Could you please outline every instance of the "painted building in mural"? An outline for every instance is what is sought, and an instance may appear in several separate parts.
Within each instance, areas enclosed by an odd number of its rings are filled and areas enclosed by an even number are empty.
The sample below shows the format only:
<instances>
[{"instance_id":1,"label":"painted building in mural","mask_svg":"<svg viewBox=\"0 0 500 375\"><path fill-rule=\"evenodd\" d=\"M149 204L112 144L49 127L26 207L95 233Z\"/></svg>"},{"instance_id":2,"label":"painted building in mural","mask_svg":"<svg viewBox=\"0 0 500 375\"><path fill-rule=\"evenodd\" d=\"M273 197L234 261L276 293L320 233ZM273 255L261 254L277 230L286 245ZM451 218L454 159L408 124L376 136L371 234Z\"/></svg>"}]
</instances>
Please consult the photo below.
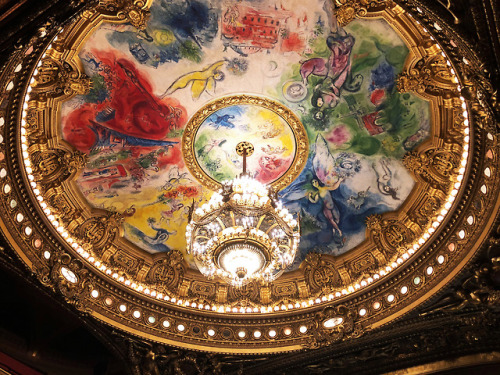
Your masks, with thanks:
<instances>
[{"instance_id":1,"label":"painted building in mural","mask_svg":"<svg viewBox=\"0 0 500 375\"><path fill-rule=\"evenodd\" d=\"M222 38L226 40L227 45L231 46L236 51L243 55L250 53L255 53L264 49L271 49L278 42L280 27L280 21L283 17L277 11L275 14L267 13L258 13L255 9L239 7L235 5L234 7L228 8L223 18L222 25Z\"/></svg>"},{"instance_id":2,"label":"painted building in mural","mask_svg":"<svg viewBox=\"0 0 500 375\"><path fill-rule=\"evenodd\" d=\"M146 30L137 30L131 25L101 24L78 54L94 85L88 95L76 97L63 105L61 124L65 140L89 156L87 167L78 180L79 187L89 203L98 208L125 213L124 236L140 248L151 253L177 249L184 253L186 216L190 205L202 203L211 193L188 171L183 158L182 136L189 119L203 106L224 95L237 95L241 90L282 103L295 113L305 127L309 149L308 161L302 173L279 194L287 206L301 216L302 239L295 267L311 252L339 255L360 244L365 238L365 220L370 215L396 210L411 192L414 182L400 160L405 154L430 136L429 104L412 94L398 92L394 83L409 53L404 41L382 19L356 20L343 29L332 16L328 1L284 1L277 3L191 0L154 0ZM296 150L286 123L272 114L245 106L214 112L197 130L193 153L200 168L213 179L221 181L235 176L242 167L233 147L243 138L251 138L257 152L249 162L251 174L265 183L271 183L287 173Z\"/></svg>"}]
</instances>

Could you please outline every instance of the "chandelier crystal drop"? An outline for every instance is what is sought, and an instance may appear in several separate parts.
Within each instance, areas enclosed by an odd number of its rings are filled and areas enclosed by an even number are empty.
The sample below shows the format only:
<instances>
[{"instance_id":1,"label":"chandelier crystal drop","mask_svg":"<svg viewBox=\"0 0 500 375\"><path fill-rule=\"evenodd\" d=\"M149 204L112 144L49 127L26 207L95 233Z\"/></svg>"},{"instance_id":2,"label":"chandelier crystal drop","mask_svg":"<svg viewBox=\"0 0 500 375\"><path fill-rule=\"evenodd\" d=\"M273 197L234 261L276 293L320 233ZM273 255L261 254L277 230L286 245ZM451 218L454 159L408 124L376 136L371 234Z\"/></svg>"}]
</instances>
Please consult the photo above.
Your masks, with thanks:
<instances>
[{"instance_id":1,"label":"chandelier crystal drop","mask_svg":"<svg viewBox=\"0 0 500 375\"><path fill-rule=\"evenodd\" d=\"M246 174L246 159L253 151L253 146L247 142L241 142L237 147L237 151L243 158L243 174L230 181L223 182L221 189L213 194L210 200L192 212L191 217L186 229L187 251L192 254L201 273L210 278L218 277L235 286L242 286L254 280L265 283L275 280L294 261L300 238L300 231L298 220L292 216L278 199L276 193L270 188Z\"/></svg>"}]
</instances>

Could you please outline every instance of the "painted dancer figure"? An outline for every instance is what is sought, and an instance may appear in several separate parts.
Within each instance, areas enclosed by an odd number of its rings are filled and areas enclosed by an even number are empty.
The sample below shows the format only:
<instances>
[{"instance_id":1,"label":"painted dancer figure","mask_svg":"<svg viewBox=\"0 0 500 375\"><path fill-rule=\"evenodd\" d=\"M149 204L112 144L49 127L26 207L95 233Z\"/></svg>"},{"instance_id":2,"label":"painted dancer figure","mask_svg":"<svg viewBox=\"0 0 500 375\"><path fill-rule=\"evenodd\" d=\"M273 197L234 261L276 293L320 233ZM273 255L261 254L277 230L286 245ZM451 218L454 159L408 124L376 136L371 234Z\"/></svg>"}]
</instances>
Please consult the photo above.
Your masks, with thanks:
<instances>
[{"instance_id":1,"label":"painted dancer figure","mask_svg":"<svg viewBox=\"0 0 500 375\"><path fill-rule=\"evenodd\" d=\"M308 84L308 78L312 75L320 77L324 77L323 81L314 87L311 103L315 108L333 108L338 104L342 88L351 91L358 91L364 78L360 74L352 77L351 72L351 53L356 39L351 35L346 33L342 28L327 37L326 43L331 52L330 56L326 59L318 57L307 60L301 63L300 72L304 84Z\"/></svg>"},{"instance_id":2,"label":"painted dancer figure","mask_svg":"<svg viewBox=\"0 0 500 375\"><path fill-rule=\"evenodd\" d=\"M389 161L383 157L379 162L379 166L375 163L372 164L372 167L377 177L377 183L378 189L380 193L387 196L391 196L395 200L401 200L397 195L397 188L392 187L393 179L392 171L389 167Z\"/></svg>"},{"instance_id":3,"label":"painted dancer figure","mask_svg":"<svg viewBox=\"0 0 500 375\"><path fill-rule=\"evenodd\" d=\"M215 90L216 85L216 81L220 81L224 79L225 75L221 70L226 62L225 60L221 60L212 64L203 70L191 72L185 74L177 78L169 87L164 94L159 97L164 98L165 96L170 95L176 91L185 88L191 84L192 99L197 99L205 92L210 92Z\"/></svg>"}]
</instances>

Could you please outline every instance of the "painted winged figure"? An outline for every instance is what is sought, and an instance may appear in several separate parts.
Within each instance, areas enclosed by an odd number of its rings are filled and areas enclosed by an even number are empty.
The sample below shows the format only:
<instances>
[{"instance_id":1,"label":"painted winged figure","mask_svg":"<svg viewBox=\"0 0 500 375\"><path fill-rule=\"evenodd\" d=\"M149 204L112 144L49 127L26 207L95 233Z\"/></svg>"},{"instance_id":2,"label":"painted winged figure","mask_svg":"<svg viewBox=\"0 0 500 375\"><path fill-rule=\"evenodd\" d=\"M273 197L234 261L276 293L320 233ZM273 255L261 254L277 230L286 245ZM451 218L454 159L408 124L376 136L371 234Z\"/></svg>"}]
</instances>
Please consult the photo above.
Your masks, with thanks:
<instances>
[{"instance_id":1,"label":"painted winged figure","mask_svg":"<svg viewBox=\"0 0 500 375\"><path fill-rule=\"evenodd\" d=\"M180 89L186 88L191 83L191 91L193 99L197 99L206 91L213 91L216 85L216 81L220 81L224 79L224 73L220 70L225 63L225 59L214 63L202 71L197 71L188 73L181 76L175 80L160 98L167 96Z\"/></svg>"},{"instance_id":2,"label":"painted winged figure","mask_svg":"<svg viewBox=\"0 0 500 375\"><path fill-rule=\"evenodd\" d=\"M354 154L342 152L334 156L331 154L327 143L321 134L318 134L315 144L314 155L312 159L312 169L313 175L311 181L304 181L290 188L283 197L286 201L297 201L305 196L311 204L322 204L322 212L328 223L332 226L333 234L342 237L342 232L340 228L341 215L336 203L331 193L337 189L347 178L351 177L360 170L361 166L360 161Z\"/></svg>"},{"instance_id":3,"label":"painted winged figure","mask_svg":"<svg viewBox=\"0 0 500 375\"><path fill-rule=\"evenodd\" d=\"M308 193L308 200L313 203L321 202L323 208L322 211L328 221L333 227L334 235L336 231L341 237L342 233L339 226L340 220L340 213L332 197L330 192L337 189L345 178L337 173L335 169L335 160L329 151L328 146L324 138L319 133L316 140L314 160L312 160L313 166L313 170L316 177L310 182L314 190Z\"/></svg>"}]
</instances>

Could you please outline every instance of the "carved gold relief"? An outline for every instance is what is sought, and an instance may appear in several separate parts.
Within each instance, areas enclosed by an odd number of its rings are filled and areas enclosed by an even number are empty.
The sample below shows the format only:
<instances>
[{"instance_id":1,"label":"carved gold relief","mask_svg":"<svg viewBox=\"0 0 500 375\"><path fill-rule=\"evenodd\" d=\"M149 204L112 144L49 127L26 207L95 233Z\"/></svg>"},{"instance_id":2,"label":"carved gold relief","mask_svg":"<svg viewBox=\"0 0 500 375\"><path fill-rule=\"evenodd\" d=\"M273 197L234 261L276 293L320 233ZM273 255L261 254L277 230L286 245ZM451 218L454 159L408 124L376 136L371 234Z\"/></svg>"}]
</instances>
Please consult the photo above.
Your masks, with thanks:
<instances>
[{"instance_id":1,"label":"carved gold relief","mask_svg":"<svg viewBox=\"0 0 500 375\"><path fill-rule=\"evenodd\" d=\"M148 18L150 14L149 10L143 10L144 2L140 1L135 1L134 4L126 6L124 10L118 12L117 15L119 19L125 19L135 27L139 30L146 30L146 23Z\"/></svg>"},{"instance_id":2,"label":"carved gold relief","mask_svg":"<svg viewBox=\"0 0 500 375\"><path fill-rule=\"evenodd\" d=\"M357 315L354 311L343 305L332 307L328 307L317 313L314 318L312 323L311 330L313 334L312 339L305 346L309 348L316 348L325 346L340 342L349 337L360 337L363 333L360 325L355 323Z\"/></svg>"},{"instance_id":3,"label":"carved gold relief","mask_svg":"<svg viewBox=\"0 0 500 375\"><path fill-rule=\"evenodd\" d=\"M460 145L463 141L463 125L465 119L463 115L463 108L454 108L452 114L453 118L453 122L448 127L447 132L445 135L445 142L451 144L455 144Z\"/></svg>"},{"instance_id":4,"label":"carved gold relief","mask_svg":"<svg viewBox=\"0 0 500 375\"><path fill-rule=\"evenodd\" d=\"M442 82L446 84L452 84L452 80L453 76L451 73L450 67L447 64L447 60L442 54L437 54L429 59L428 64L430 71L431 76L434 80Z\"/></svg>"},{"instance_id":5,"label":"carved gold relief","mask_svg":"<svg viewBox=\"0 0 500 375\"><path fill-rule=\"evenodd\" d=\"M410 210L408 215L411 220L416 223L423 228L427 225L438 210L442 204L442 200L435 196L429 195L425 195L421 201L413 208Z\"/></svg>"},{"instance_id":6,"label":"carved gold relief","mask_svg":"<svg viewBox=\"0 0 500 375\"><path fill-rule=\"evenodd\" d=\"M154 263L147 275L146 280L147 281L155 284L157 290L162 293L176 290L181 281L181 279L185 273L185 266L183 262L183 258L181 253L175 250L168 253L166 258L160 260Z\"/></svg>"},{"instance_id":7,"label":"carved gold relief","mask_svg":"<svg viewBox=\"0 0 500 375\"><path fill-rule=\"evenodd\" d=\"M418 69L411 69L409 73L403 73L398 77L397 86L399 92L409 92L413 91L422 94L426 91L426 81L430 78L429 69L416 70Z\"/></svg>"},{"instance_id":8,"label":"carved gold relief","mask_svg":"<svg viewBox=\"0 0 500 375\"><path fill-rule=\"evenodd\" d=\"M452 79L453 76L449 67L446 62L446 58L434 51L427 51L432 53L431 54L417 61L415 65L399 75L397 79L397 87L399 92L415 92L421 94L427 93L433 95L440 95L446 92L457 95L456 87Z\"/></svg>"},{"instance_id":9,"label":"carved gold relief","mask_svg":"<svg viewBox=\"0 0 500 375\"><path fill-rule=\"evenodd\" d=\"M59 185L46 191L45 197L49 205L54 213L57 214L58 218L68 223L74 220L77 220L81 213L81 210L76 207L74 203L68 198L63 189Z\"/></svg>"},{"instance_id":10,"label":"carved gold relief","mask_svg":"<svg viewBox=\"0 0 500 375\"><path fill-rule=\"evenodd\" d=\"M145 260L134 257L122 250L118 250L111 258L111 263L125 272L133 275L138 273Z\"/></svg>"},{"instance_id":11,"label":"carved gold relief","mask_svg":"<svg viewBox=\"0 0 500 375\"><path fill-rule=\"evenodd\" d=\"M84 242L91 245L94 251L98 254L100 254L111 245L116 236L120 233L123 219L122 215L115 213L110 213L106 216L94 217L89 218L78 227L77 234Z\"/></svg>"},{"instance_id":12,"label":"carved gold relief","mask_svg":"<svg viewBox=\"0 0 500 375\"><path fill-rule=\"evenodd\" d=\"M304 274L305 280L308 285L311 292L312 293L325 289L331 289L342 285L342 281L338 272L334 267L334 263L332 259L326 256L313 253L307 255L305 261Z\"/></svg>"},{"instance_id":13,"label":"carved gold relief","mask_svg":"<svg viewBox=\"0 0 500 375\"><path fill-rule=\"evenodd\" d=\"M27 132L30 142L35 143L46 143L47 141L44 131L42 123L43 123L43 118L41 119L38 117L43 116L43 112L41 110L34 108L30 108L27 112L26 120L27 128Z\"/></svg>"},{"instance_id":14,"label":"carved gold relief","mask_svg":"<svg viewBox=\"0 0 500 375\"><path fill-rule=\"evenodd\" d=\"M336 6L335 13L337 20L340 26L344 27L356 18L361 17L367 15L368 11L380 11L385 7L394 4L389 0L336 0L335 2Z\"/></svg>"},{"instance_id":15,"label":"carved gold relief","mask_svg":"<svg viewBox=\"0 0 500 375\"><path fill-rule=\"evenodd\" d=\"M80 310L85 311L89 309L84 302L84 298L90 294L91 286L89 271L84 267L81 261L74 259L65 252L60 255L53 256L52 265L50 276L52 285L57 291L61 293L67 302L73 305Z\"/></svg>"},{"instance_id":16,"label":"carved gold relief","mask_svg":"<svg viewBox=\"0 0 500 375\"><path fill-rule=\"evenodd\" d=\"M483 128L498 129L498 123L500 116L500 100L498 94L498 89L493 86L488 72L483 66L473 67L470 62L464 62L460 64L463 74L463 79L464 87L461 92L464 97L469 100L471 109L473 110L473 115L478 125Z\"/></svg>"},{"instance_id":17,"label":"carved gold relief","mask_svg":"<svg viewBox=\"0 0 500 375\"><path fill-rule=\"evenodd\" d=\"M447 193L447 192L452 181L452 177L457 174L460 161L460 156L456 149L450 144L445 148L435 148L419 153L413 150L404 156L403 163L408 170L414 174L417 179L426 182L433 188Z\"/></svg>"},{"instance_id":18,"label":"carved gold relief","mask_svg":"<svg viewBox=\"0 0 500 375\"><path fill-rule=\"evenodd\" d=\"M194 296L195 297L199 297L211 299L215 297L216 291L216 287L213 283L198 281L194 281L191 286L190 292L191 291L190 295Z\"/></svg>"},{"instance_id":19,"label":"carved gold relief","mask_svg":"<svg viewBox=\"0 0 500 375\"><path fill-rule=\"evenodd\" d=\"M228 302L233 303L239 301L246 300L244 301L258 303L260 298L259 292L260 288L258 284L255 281L250 283L239 288L231 286L229 286L228 291Z\"/></svg>"},{"instance_id":20,"label":"carved gold relief","mask_svg":"<svg viewBox=\"0 0 500 375\"><path fill-rule=\"evenodd\" d=\"M414 240L416 236L414 232L403 223L397 220L391 219L383 219L381 215L372 215L367 218L367 228L370 232L370 236L376 244L377 248L385 257L388 260L401 249L403 248Z\"/></svg>"},{"instance_id":21,"label":"carved gold relief","mask_svg":"<svg viewBox=\"0 0 500 375\"><path fill-rule=\"evenodd\" d=\"M46 146L36 145L37 150L32 152L31 156L33 163L33 175L36 181L40 183L42 188L46 190L52 187L57 186L84 167L87 159L87 155L77 151L71 152L60 149L46 149Z\"/></svg>"},{"instance_id":22,"label":"carved gold relief","mask_svg":"<svg viewBox=\"0 0 500 375\"><path fill-rule=\"evenodd\" d=\"M31 100L41 101L45 101L49 98L55 98L65 96L69 97L75 95L80 95L87 94L91 87L91 79L67 62L61 62L56 60L49 56L42 60L42 64L38 69L38 73L35 77L35 83L31 95Z\"/></svg>"},{"instance_id":23,"label":"carved gold relief","mask_svg":"<svg viewBox=\"0 0 500 375\"><path fill-rule=\"evenodd\" d=\"M276 283L271 285L271 291L273 298L277 299L290 298L296 299L298 296L298 292L296 284L293 282L290 282L286 283Z\"/></svg>"},{"instance_id":24,"label":"carved gold relief","mask_svg":"<svg viewBox=\"0 0 500 375\"><path fill-rule=\"evenodd\" d=\"M111 16L115 16L120 20L125 20L137 29L142 30L146 30L146 23L150 15L150 11L146 7L147 1L137 0L101 0L99 3L99 9L101 13Z\"/></svg>"},{"instance_id":25,"label":"carved gold relief","mask_svg":"<svg viewBox=\"0 0 500 375\"><path fill-rule=\"evenodd\" d=\"M373 271L377 269L378 263L376 259L371 253L366 253L356 258L348 264L351 279L354 279L364 273L364 272Z\"/></svg>"}]
</instances>

